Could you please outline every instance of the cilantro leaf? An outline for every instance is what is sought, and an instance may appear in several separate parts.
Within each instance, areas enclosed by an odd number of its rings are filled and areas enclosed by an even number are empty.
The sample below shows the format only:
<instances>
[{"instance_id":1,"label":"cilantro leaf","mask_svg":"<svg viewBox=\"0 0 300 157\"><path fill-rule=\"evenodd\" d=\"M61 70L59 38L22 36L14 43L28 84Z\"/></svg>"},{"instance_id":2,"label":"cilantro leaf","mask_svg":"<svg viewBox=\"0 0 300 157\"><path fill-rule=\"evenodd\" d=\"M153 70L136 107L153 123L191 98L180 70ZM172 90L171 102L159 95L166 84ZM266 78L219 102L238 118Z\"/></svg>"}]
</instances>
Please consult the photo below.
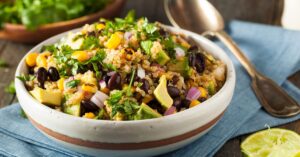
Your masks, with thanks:
<instances>
[{"instance_id":1,"label":"cilantro leaf","mask_svg":"<svg viewBox=\"0 0 300 157\"><path fill-rule=\"evenodd\" d=\"M33 75L26 75L22 74L21 76L17 76L18 79L24 82L29 81L31 81L35 79L35 76Z\"/></svg>"},{"instance_id":2,"label":"cilantro leaf","mask_svg":"<svg viewBox=\"0 0 300 157\"><path fill-rule=\"evenodd\" d=\"M130 10L127 14L125 18L124 18L127 23L133 23L135 20L135 11L134 10Z\"/></svg>"},{"instance_id":3,"label":"cilantro leaf","mask_svg":"<svg viewBox=\"0 0 300 157\"><path fill-rule=\"evenodd\" d=\"M81 46L81 49L85 50L92 49L96 47L99 47L99 39L93 36L89 36L85 39L84 40Z\"/></svg>"},{"instance_id":4,"label":"cilantro leaf","mask_svg":"<svg viewBox=\"0 0 300 157\"><path fill-rule=\"evenodd\" d=\"M66 83L66 85L67 87L72 88L76 87L80 82L80 80L73 80Z\"/></svg>"}]
</instances>

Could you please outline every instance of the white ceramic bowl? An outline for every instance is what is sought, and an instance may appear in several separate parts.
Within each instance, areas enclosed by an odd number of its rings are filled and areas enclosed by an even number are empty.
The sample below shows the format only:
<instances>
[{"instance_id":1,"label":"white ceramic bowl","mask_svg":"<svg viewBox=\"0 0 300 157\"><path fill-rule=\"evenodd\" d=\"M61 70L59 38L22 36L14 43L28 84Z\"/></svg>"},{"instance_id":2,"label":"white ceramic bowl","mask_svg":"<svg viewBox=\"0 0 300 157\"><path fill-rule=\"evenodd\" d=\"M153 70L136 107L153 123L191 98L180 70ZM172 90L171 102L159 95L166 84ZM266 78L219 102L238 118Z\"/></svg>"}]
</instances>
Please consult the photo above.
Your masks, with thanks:
<instances>
[{"instance_id":1,"label":"white ceramic bowl","mask_svg":"<svg viewBox=\"0 0 300 157\"><path fill-rule=\"evenodd\" d=\"M203 37L194 33L181 29L170 27L173 32L182 33L188 36L193 36L205 50L225 63L227 67L226 81L224 85L214 96L197 106L175 114L159 118L153 119L133 121L120 121L94 120L72 116L52 109L40 103L29 94L24 85L19 79L15 79L15 85L18 99L32 124L44 134L53 140L65 147L80 153L96 156L152 156L169 152L182 147L192 142L200 137L210 130L218 121L222 116L230 102L232 97L235 85L235 72L233 64L223 50L210 41ZM28 53L40 51L42 45L55 43L62 37L68 33L63 33L46 40L35 47ZM16 72L16 76L27 73L27 69L24 57L19 64ZM72 31L79 31L77 29Z\"/></svg>"}]
</instances>

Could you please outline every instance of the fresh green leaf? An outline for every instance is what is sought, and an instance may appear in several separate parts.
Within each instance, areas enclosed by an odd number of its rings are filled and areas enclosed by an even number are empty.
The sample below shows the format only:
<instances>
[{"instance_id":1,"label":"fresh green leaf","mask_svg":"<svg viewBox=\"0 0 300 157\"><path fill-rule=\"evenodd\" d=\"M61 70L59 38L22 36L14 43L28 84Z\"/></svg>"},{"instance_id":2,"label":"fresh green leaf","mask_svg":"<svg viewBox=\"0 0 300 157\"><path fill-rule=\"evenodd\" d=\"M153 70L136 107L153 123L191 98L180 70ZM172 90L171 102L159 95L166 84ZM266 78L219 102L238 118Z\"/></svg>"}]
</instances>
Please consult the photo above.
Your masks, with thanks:
<instances>
[{"instance_id":1,"label":"fresh green leaf","mask_svg":"<svg viewBox=\"0 0 300 157\"><path fill-rule=\"evenodd\" d=\"M17 76L18 79L24 82L29 81L31 81L35 79L35 76L33 75L26 75L22 74L21 76Z\"/></svg>"},{"instance_id":2,"label":"fresh green leaf","mask_svg":"<svg viewBox=\"0 0 300 157\"><path fill-rule=\"evenodd\" d=\"M149 54L150 56L152 45L153 47L153 42L149 40L145 40L147 41L141 41L141 46L148 56Z\"/></svg>"},{"instance_id":3,"label":"fresh green leaf","mask_svg":"<svg viewBox=\"0 0 300 157\"><path fill-rule=\"evenodd\" d=\"M126 93L127 96L131 96L132 95L131 90L132 84L134 79L135 73L135 68L134 70L133 68L132 73L129 85L128 85Z\"/></svg>"},{"instance_id":4,"label":"fresh green leaf","mask_svg":"<svg viewBox=\"0 0 300 157\"><path fill-rule=\"evenodd\" d=\"M96 47L99 47L99 39L93 36L87 36L89 37L85 38L82 44L81 49L85 50L92 49Z\"/></svg>"},{"instance_id":5,"label":"fresh green leaf","mask_svg":"<svg viewBox=\"0 0 300 157\"><path fill-rule=\"evenodd\" d=\"M108 101L108 104L112 105L117 104L122 97L123 96L123 92L119 90L113 90L115 91L111 92L110 96L107 101Z\"/></svg>"},{"instance_id":6,"label":"fresh green leaf","mask_svg":"<svg viewBox=\"0 0 300 157\"><path fill-rule=\"evenodd\" d=\"M67 87L72 88L76 87L80 82L80 80L73 80L66 83L66 85Z\"/></svg>"},{"instance_id":7,"label":"fresh green leaf","mask_svg":"<svg viewBox=\"0 0 300 157\"><path fill-rule=\"evenodd\" d=\"M15 84L14 86L14 81L13 81L6 87L5 88L5 92L13 95L14 94L16 93Z\"/></svg>"},{"instance_id":8,"label":"fresh green leaf","mask_svg":"<svg viewBox=\"0 0 300 157\"><path fill-rule=\"evenodd\" d=\"M135 20L135 11L134 10L130 10L127 14L125 18L125 21L128 23L133 23Z\"/></svg>"},{"instance_id":9,"label":"fresh green leaf","mask_svg":"<svg viewBox=\"0 0 300 157\"><path fill-rule=\"evenodd\" d=\"M12 1L8 0L6 1L0 2L0 25L6 22L12 23L16 23L25 25L28 29L33 30L39 26L44 24L68 20L83 16L92 13L96 12L104 8L107 4L111 2L111 0L65 0L61 1L53 0L16 0Z\"/></svg>"}]
</instances>

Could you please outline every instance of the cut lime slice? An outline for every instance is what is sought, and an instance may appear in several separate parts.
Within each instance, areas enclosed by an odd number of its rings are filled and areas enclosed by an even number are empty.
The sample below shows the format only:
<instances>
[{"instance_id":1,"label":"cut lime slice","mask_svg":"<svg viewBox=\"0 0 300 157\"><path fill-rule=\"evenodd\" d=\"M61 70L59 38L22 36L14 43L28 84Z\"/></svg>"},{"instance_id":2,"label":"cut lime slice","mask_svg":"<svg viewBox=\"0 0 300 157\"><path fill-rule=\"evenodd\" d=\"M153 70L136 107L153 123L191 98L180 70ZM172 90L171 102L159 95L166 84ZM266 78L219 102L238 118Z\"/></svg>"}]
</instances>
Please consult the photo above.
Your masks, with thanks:
<instances>
[{"instance_id":1,"label":"cut lime slice","mask_svg":"<svg viewBox=\"0 0 300 157\"><path fill-rule=\"evenodd\" d=\"M299 155L300 149L300 136L296 133L295 132L283 129L269 129L267 130L261 131L251 135L246 140L242 142L241 147L243 153L248 157L300 157Z\"/></svg>"}]
</instances>

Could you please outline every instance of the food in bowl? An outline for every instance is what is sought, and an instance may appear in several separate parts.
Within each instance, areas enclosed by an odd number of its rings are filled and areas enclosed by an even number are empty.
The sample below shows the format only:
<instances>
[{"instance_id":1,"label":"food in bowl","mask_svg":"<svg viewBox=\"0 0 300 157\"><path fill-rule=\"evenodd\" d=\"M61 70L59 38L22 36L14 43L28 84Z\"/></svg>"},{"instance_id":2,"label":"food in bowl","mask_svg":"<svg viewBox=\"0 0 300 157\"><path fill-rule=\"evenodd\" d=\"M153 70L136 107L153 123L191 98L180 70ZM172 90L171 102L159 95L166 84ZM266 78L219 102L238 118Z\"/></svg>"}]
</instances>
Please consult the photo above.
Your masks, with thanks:
<instances>
[{"instance_id":1,"label":"food in bowl","mask_svg":"<svg viewBox=\"0 0 300 157\"><path fill-rule=\"evenodd\" d=\"M129 120L138 120L156 118L180 112L195 106L210 98L223 86L225 79L226 67L224 63L207 53L200 47L193 44L184 35L170 32L158 23L150 23L146 18L134 19L134 12L130 12L124 19L117 18L113 21L102 19L97 23L84 26L81 31L69 34L53 45L44 45L40 52L33 52L27 55L25 61L30 73L18 76L24 83L27 89L33 97L43 104L65 113L84 118L122 121Z\"/></svg>"},{"instance_id":2,"label":"food in bowl","mask_svg":"<svg viewBox=\"0 0 300 157\"><path fill-rule=\"evenodd\" d=\"M26 28L31 30L35 29L39 26L46 24L74 19L82 16L94 13L100 10L106 8L104 7L112 1L110 0L91 0L87 1L83 0L79 0L65 1L67 0L60 1L38 0L29 0L25 1L21 0L15 0L13 1L9 0L0 1L0 27L5 23L22 24L26 26Z\"/></svg>"}]
</instances>

